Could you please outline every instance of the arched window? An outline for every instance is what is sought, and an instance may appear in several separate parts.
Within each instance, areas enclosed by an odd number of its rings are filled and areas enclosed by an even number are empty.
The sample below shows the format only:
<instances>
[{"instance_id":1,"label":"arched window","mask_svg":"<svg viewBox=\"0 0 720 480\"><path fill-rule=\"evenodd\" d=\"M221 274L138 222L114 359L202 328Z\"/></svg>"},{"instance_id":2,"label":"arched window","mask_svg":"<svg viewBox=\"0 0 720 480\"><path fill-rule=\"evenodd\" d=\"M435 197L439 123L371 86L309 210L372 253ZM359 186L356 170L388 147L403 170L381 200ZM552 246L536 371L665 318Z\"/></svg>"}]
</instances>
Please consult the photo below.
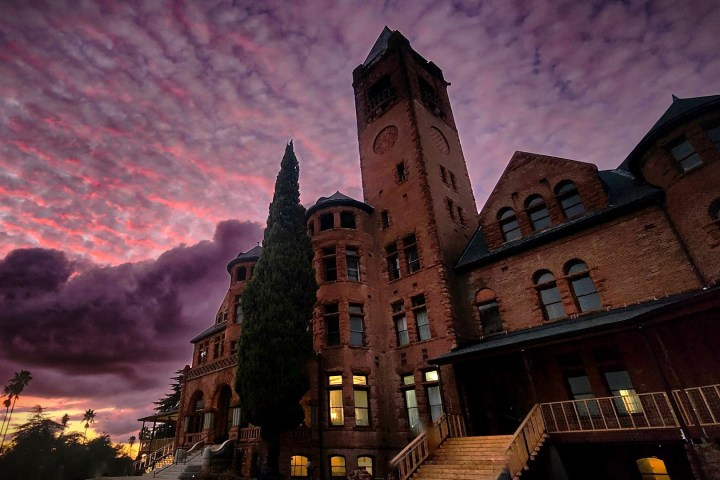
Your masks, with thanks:
<instances>
[{"instance_id":1,"label":"arched window","mask_svg":"<svg viewBox=\"0 0 720 480\"><path fill-rule=\"evenodd\" d=\"M554 277L550 271L544 270L535 273L534 280L542 308L545 320L551 320L567 316L566 315L561 296Z\"/></svg>"},{"instance_id":2,"label":"arched window","mask_svg":"<svg viewBox=\"0 0 720 480\"><path fill-rule=\"evenodd\" d=\"M552 224L546 205L543 199L540 195L531 195L526 201L526 208L533 230L537 231L551 226Z\"/></svg>"},{"instance_id":3,"label":"arched window","mask_svg":"<svg viewBox=\"0 0 720 480\"><path fill-rule=\"evenodd\" d=\"M577 189L574 183L570 181L564 181L557 185L555 193L558 201L566 218L572 218L582 214L585 212L585 208L580 197Z\"/></svg>"},{"instance_id":4,"label":"arched window","mask_svg":"<svg viewBox=\"0 0 720 480\"><path fill-rule=\"evenodd\" d=\"M513 209L508 207L501 210L500 211L497 216L503 238L505 242L521 238L522 236L517 218Z\"/></svg>"},{"instance_id":5,"label":"arched window","mask_svg":"<svg viewBox=\"0 0 720 480\"><path fill-rule=\"evenodd\" d=\"M566 264L565 271L575 303L579 312L586 312L599 309L602 305L589 271L587 264L580 260L572 260Z\"/></svg>"},{"instance_id":6,"label":"arched window","mask_svg":"<svg viewBox=\"0 0 720 480\"><path fill-rule=\"evenodd\" d=\"M497 299L493 291L486 288L478 291L475 298L476 304L481 322L478 326L478 335L483 336L503 331L503 326L501 317L499 311Z\"/></svg>"},{"instance_id":7,"label":"arched window","mask_svg":"<svg viewBox=\"0 0 720 480\"><path fill-rule=\"evenodd\" d=\"M346 474L345 462L345 458L342 456L330 456L330 473L332 478L344 478Z\"/></svg>"},{"instance_id":8,"label":"arched window","mask_svg":"<svg viewBox=\"0 0 720 480\"><path fill-rule=\"evenodd\" d=\"M373 474L373 458L368 456L359 456L357 459L357 464L359 469L363 469L371 475Z\"/></svg>"},{"instance_id":9,"label":"arched window","mask_svg":"<svg viewBox=\"0 0 720 480\"><path fill-rule=\"evenodd\" d=\"M308 458L300 455L291 456L290 463L290 476L293 477L307 478L307 474Z\"/></svg>"}]
</instances>

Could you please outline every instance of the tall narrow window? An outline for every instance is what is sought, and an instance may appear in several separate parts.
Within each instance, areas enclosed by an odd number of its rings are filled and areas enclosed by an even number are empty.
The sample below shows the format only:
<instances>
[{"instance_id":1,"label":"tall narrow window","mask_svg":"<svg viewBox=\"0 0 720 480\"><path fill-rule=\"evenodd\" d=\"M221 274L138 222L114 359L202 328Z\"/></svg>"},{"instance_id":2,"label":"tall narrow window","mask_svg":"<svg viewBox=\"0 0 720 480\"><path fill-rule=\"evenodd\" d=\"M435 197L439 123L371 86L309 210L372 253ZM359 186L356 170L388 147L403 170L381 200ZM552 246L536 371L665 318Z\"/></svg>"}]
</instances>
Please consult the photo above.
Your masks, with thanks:
<instances>
[{"instance_id":1,"label":"tall narrow window","mask_svg":"<svg viewBox=\"0 0 720 480\"><path fill-rule=\"evenodd\" d=\"M224 355L224 343L225 337L224 333L214 338L213 347L213 358L216 359Z\"/></svg>"},{"instance_id":2,"label":"tall narrow window","mask_svg":"<svg viewBox=\"0 0 720 480\"><path fill-rule=\"evenodd\" d=\"M584 374L568 375L566 379L573 399L578 401L575 406L578 413L581 417L586 417L590 415L595 415L599 414L599 408L594 396L588 376Z\"/></svg>"},{"instance_id":3,"label":"tall narrow window","mask_svg":"<svg viewBox=\"0 0 720 480\"><path fill-rule=\"evenodd\" d=\"M456 178L455 174L451 171L449 171L450 180L452 188L457 191L458 189Z\"/></svg>"},{"instance_id":4,"label":"tall narrow window","mask_svg":"<svg viewBox=\"0 0 720 480\"><path fill-rule=\"evenodd\" d=\"M407 269L408 273L413 273L420 270L420 260L415 235L411 234L403 238L403 247Z\"/></svg>"},{"instance_id":5,"label":"tall narrow window","mask_svg":"<svg viewBox=\"0 0 720 480\"><path fill-rule=\"evenodd\" d=\"M447 198L446 199L446 207L448 211L448 213L450 217L454 222L455 218L454 203L451 199Z\"/></svg>"},{"instance_id":6,"label":"tall narrow window","mask_svg":"<svg viewBox=\"0 0 720 480\"><path fill-rule=\"evenodd\" d=\"M433 370L424 372L424 380L426 384L426 388L430 413L433 421L437 420L443 413L443 408L439 382L439 375L437 370Z\"/></svg>"},{"instance_id":7,"label":"tall narrow window","mask_svg":"<svg viewBox=\"0 0 720 480\"><path fill-rule=\"evenodd\" d=\"M559 184L556 188L556 197L562 209L564 216L568 219L575 217L584 213L585 209L574 182L566 181Z\"/></svg>"},{"instance_id":8,"label":"tall narrow window","mask_svg":"<svg viewBox=\"0 0 720 480\"><path fill-rule=\"evenodd\" d=\"M381 210L381 225L382 229L385 229L389 227L389 215L387 210L383 210L382 212Z\"/></svg>"},{"instance_id":9,"label":"tall narrow window","mask_svg":"<svg viewBox=\"0 0 720 480\"><path fill-rule=\"evenodd\" d=\"M353 385L355 408L355 422L356 426L361 426L365 427L370 426L369 395L367 380L367 376L363 375L353 375Z\"/></svg>"},{"instance_id":10,"label":"tall narrow window","mask_svg":"<svg viewBox=\"0 0 720 480\"><path fill-rule=\"evenodd\" d=\"M340 213L340 220L341 228L355 229L356 227L355 214L352 212L346 211Z\"/></svg>"},{"instance_id":11,"label":"tall narrow window","mask_svg":"<svg viewBox=\"0 0 720 480\"><path fill-rule=\"evenodd\" d=\"M400 182L407 180L407 171L404 162L401 162L396 165L396 169L397 181Z\"/></svg>"},{"instance_id":12,"label":"tall narrow window","mask_svg":"<svg viewBox=\"0 0 720 480\"><path fill-rule=\"evenodd\" d=\"M588 268L586 264L579 260L573 260L566 265L566 273L577 308L579 312L585 312L600 309L602 306L601 302Z\"/></svg>"},{"instance_id":13,"label":"tall narrow window","mask_svg":"<svg viewBox=\"0 0 720 480\"><path fill-rule=\"evenodd\" d=\"M337 277L336 246L326 247L322 248L324 281L336 281Z\"/></svg>"},{"instance_id":14,"label":"tall narrow window","mask_svg":"<svg viewBox=\"0 0 720 480\"><path fill-rule=\"evenodd\" d=\"M237 324L241 324L243 320L244 317L242 305L242 300L241 296L237 296L235 302L235 323Z\"/></svg>"},{"instance_id":15,"label":"tall narrow window","mask_svg":"<svg viewBox=\"0 0 720 480\"><path fill-rule=\"evenodd\" d=\"M414 388L414 375L410 374L402 376L402 385L409 388L404 389L403 393L405 398L407 417L409 429L416 435L419 435L421 429L421 425L417 400L416 392Z\"/></svg>"},{"instance_id":16,"label":"tall narrow window","mask_svg":"<svg viewBox=\"0 0 720 480\"><path fill-rule=\"evenodd\" d=\"M637 395L627 371L623 369L605 371L604 374L607 384L612 396L617 398L614 399L616 410L621 414L633 414L642 412L642 407L640 399Z\"/></svg>"},{"instance_id":17,"label":"tall narrow window","mask_svg":"<svg viewBox=\"0 0 720 480\"><path fill-rule=\"evenodd\" d=\"M320 231L324 231L326 230L333 229L335 225L334 224L334 214L330 213L328 213L320 216Z\"/></svg>"},{"instance_id":18,"label":"tall narrow window","mask_svg":"<svg viewBox=\"0 0 720 480\"><path fill-rule=\"evenodd\" d=\"M350 346L360 347L364 345L363 311L363 306L359 304L350 304L349 307L350 340Z\"/></svg>"},{"instance_id":19,"label":"tall narrow window","mask_svg":"<svg viewBox=\"0 0 720 480\"><path fill-rule=\"evenodd\" d=\"M720 150L720 125L713 127L706 130L708 136L712 142L716 149Z\"/></svg>"},{"instance_id":20,"label":"tall narrow window","mask_svg":"<svg viewBox=\"0 0 720 480\"><path fill-rule=\"evenodd\" d=\"M463 210L462 208L458 206L457 209L458 221L459 221L461 225L465 225L465 220Z\"/></svg>"},{"instance_id":21,"label":"tall narrow window","mask_svg":"<svg viewBox=\"0 0 720 480\"><path fill-rule=\"evenodd\" d=\"M412 307L413 313L415 317L417 330L418 339L422 341L430 339L431 335L427 310L425 303L425 299L424 295L419 295L411 298Z\"/></svg>"},{"instance_id":22,"label":"tall narrow window","mask_svg":"<svg viewBox=\"0 0 720 480\"><path fill-rule=\"evenodd\" d=\"M238 268L236 272L236 280L239 281L244 281L246 278L246 267L242 266Z\"/></svg>"},{"instance_id":23,"label":"tall narrow window","mask_svg":"<svg viewBox=\"0 0 720 480\"><path fill-rule=\"evenodd\" d=\"M498 220L502 234L503 240L506 242L521 238L522 236L518 221L514 211L512 208L507 207L499 211L498 216Z\"/></svg>"},{"instance_id":24,"label":"tall narrow window","mask_svg":"<svg viewBox=\"0 0 720 480\"><path fill-rule=\"evenodd\" d=\"M481 289L476 295L476 303L480 319L480 323L478 326L478 335L484 336L503 331L503 326L498 304L497 300L493 291L489 289Z\"/></svg>"},{"instance_id":25,"label":"tall narrow window","mask_svg":"<svg viewBox=\"0 0 720 480\"><path fill-rule=\"evenodd\" d=\"M447 178L446 169L442 165L438 168L440 168L440 173L443 183L447 183Z\"/></svg>"},{"instance_id":26,"label":"tall narrow window","mask_svg":"<svg viewBox=\"0 0 720 480\"><path fill-rule=\"evenodd\" d=\"M308 473L307 471L308 457L295 455L291 456L290 465L291 466L290 473L291 477L295 477L306 478Z\"/></svg>"},{"instance_id":27,"label":"tall narrow window","mask_svg":"<svg viewBox=\"0 0 720 480\"><path fill-rule=\"evenodd\" d=\"M387 263L388 275L390 280L394 280L400 278L399 257L396 243L390 243L386 248L386 259Z\"/></svg>"},{"instance_id":28,"label":"tall narrow window","mask_svg":"<svg viewBox=\"0 0 720 480\"><path fill-rule=\"evenodd\" d=\"M369 473L371 476L373 473L373 458L368 456L360 456L357 458L357 462L358 468L363 469Z\"/></svg>"},{"instance_id":29,"label":"tall narrow window","mask_svg":"<svg viewBox=\"0 0 720 480\"><path fill-rule=\"evenodd\" d=\"M682 172L686 172L703 164L702 160L690 142L684 138L680 138L670 147L670 151Z\"/></svg>"},{"instance_id":30,"label":"tall narrow window","mask_svg":"<svg viewBox=\"0 0 720 480\"><path fill-rule=\"evenodd\" d=\"M709 213L712 221L716 222L720 221L720 197L712 202L709 209Z\"/></svg>"},{"instance_id":31,"label":"tall narrow window","mask_svg":"<svg viewBox=\"0 0 720 480\"><path fill-rule=\"evenodd\" d=\"M401 346L409 344L409 336L407 326L407 321L403 301L392 303L393 321L395 326L396 332L397 345Z\"/></svg>"},{"instance_id":32,"label":"tall narrow window","mask_svg":"<svg viewBox=\"0 0 720 480\"><path fill-rule=\"evenodd\" d=\"M346 473L345 458L341 456L331 456L330 459L331 478L345 478Z\"/></svg>"},{"instance_id":33,"label":"tall narrow window","mask_svg":"<svg viewBox=\"0 0 720 480\"><path fill-rule=\"evenodd\" d=\"M326 340L327 346L339 346L340 344L339 311L337 302L332 304L325 304L323 307L324 312L323 313L326 335Z\"/></svg>"},{"instance_id":34,"label":"tall narrow window","mask_svg":"<svg viewBox=\"0 0 720 480\"><path fill-rule=\"evenodd\" d=\"M336 426L340 426L344 425L344 417L342 391L342 375L328 375L328 397L329 399L328 404L330 425Z\"/></svg>"},{"instance_id":35,"label":"tall narrow window","mask_svg":"<svg viewBox=\"0 0 720 480\"><path fill-rule=\"evenodd\" d=\"M349 247L349 246L345 248L346 254L347 279L353 281L360 281L360 264L358 250L356 247Z\"/></svg>"},{"instance_id":36,"label":"tall narrow window","mask_svg":"<svg viewBox=\"0 0 720 480\"><path fill-rule=\"evenodd\" d=\"M309 236L313 236L314 234L314 222L309 222L307 225L307 231Z\"/></svg>"},{"instance_id":37,"label":"tall narrow window","mask_svg":"<svg viewBox=\"0 0 720 480\"><path fill-rule=\"evenodd\" d=\"M526 200L526 208L533 230L536 231L549 227L552 225L548 210L544 201L540 195L533 195Z\"/></svg>"},{"instance_id":38,"label":"tall narrow window","mask_svg":"<svg viewBox=\"0 0 720 480\"><path fill-rule=\"evenodd\" d=\"M564 307L560 293L554 278L551 272L545 270L535 273L535 279L536 289L538 293L542 308L545 320L551 320L564 317L566 316Z\"/></svg>"},{"instance_id":39,"label":"tall narrow window","mask_svg":"<svg viewBox=\"0 0 720 480\"><path fill-rule=\"evenodd\" d=\"M198 362L199 364L203 364L207 362L208 358L208 354L209 342L205 342L201 343L198 352Z\"/></svg>"},{"instance_id":40,"label":"tall narrow window","mask_svg":"<svg viewBox=\"0 0 720 480\"><path fill-rule=\"evenodd\" d=\"M368 89L368 113L372 113L379 107L391 102L395 97L392 87L391 81L389 75L384 75Z\"/></svg>"}]
</instances>

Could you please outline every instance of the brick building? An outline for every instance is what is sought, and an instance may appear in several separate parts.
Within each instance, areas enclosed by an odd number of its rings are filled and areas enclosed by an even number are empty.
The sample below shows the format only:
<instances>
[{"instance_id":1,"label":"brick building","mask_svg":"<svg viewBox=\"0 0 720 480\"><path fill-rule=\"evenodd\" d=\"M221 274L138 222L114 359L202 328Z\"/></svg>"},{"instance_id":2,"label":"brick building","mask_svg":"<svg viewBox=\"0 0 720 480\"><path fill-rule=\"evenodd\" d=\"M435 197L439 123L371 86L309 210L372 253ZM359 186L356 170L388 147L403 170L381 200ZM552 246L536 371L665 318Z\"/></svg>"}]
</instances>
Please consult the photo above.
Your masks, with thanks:
<instances>
[{"instance_id":1,"label":"brick building","mask_svg":"<svg viewBox=\"0 0 720 480\"><path fill-rule=\"evenodd\" d=\"M353 76L364 199L360 201L339 193L319 199L307 212L308 233L312 238L319 291L312 324L314 349L312 388L305 397L306 423L284 437L282 459L285 476L304 476L308 460L316 466L317 477L332 478L362 467L383 478L406 459L395 456L413 440L412 452L451 436L481 436L519 433L525 442L529 418L543 429L521 462L538 478L639 478L655 469L654 478L720 478L717 465L720 412L720 327L717 322L720 303L720 96L675 100L619 168L601 172L594 164L517 151L478 215L442 71L415 52L401 34L386 28ZM244 424L237 396L233 391L237 341L242 329L241 293L262 250L257 247L229 262L230 287L213 325L193 339L193 363L185 369L176 446L235 439L238 470L250 475L262 454L257 428Z\"/></svg>"}]
</instances>

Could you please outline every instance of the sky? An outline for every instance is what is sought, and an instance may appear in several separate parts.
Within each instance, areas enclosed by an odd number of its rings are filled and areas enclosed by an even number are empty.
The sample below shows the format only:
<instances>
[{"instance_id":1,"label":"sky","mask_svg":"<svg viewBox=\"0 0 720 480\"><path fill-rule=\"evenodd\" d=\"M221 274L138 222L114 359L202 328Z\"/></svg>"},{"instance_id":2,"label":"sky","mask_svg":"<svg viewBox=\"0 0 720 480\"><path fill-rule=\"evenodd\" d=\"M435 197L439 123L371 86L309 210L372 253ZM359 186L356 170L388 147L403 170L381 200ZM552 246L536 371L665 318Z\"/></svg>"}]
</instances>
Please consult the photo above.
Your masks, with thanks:
<instances>
[{"instance_id":1,"label":"sky","mask_svg":"<svg viewBox=\"0 0 720 480\"><path fill-rule=\"evenodd\" d=\"M139 418L152 412L152 403L169 391L170 376L192 360L189 339L211 324L228 286L227 261L260 242L284 145L292 138L301 168L301 200L307 206L337 190L362 200L351 71L364 60L384 26L403 32L417 52L442 67L479 209L515 151L527 151L594 163L604 170L617 167L670 104L672 93L681 98L720 94L720 4L715 0L692 0L681 7L673 0L623 1L533 0L459 1L264 0L144 1L4 0L0 2L0 383L25 368L35 377L17 403L18 419L37 403L59 418L66 411L77 425L87 407L99 413L93 430L109 433L117 443L137 434Z\"/></svg>"}]
</instances>

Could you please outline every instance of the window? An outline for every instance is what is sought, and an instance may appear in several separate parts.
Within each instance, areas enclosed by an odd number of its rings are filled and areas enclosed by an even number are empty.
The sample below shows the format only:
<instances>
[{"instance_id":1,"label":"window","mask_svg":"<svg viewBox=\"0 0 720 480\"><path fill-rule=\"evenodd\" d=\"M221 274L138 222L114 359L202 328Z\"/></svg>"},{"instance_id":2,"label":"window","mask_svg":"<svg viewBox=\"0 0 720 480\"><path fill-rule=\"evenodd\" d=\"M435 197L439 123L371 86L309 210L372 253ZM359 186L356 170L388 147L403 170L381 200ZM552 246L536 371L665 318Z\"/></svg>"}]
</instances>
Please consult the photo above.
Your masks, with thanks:
<instances>
[{"instance_id":1,"label":"window","mask_svg":"<svg viewBox=\"0 0 720 480\"><path fill-rule=\"evenodd\" d=\"M585 209L574 182L566 181L559 184L556 188L556 196L565 217L568 219L575 217L584 213Z\"/></svg>"},{"instance_id":2,"label":"window","mask_svg":"<svg viewBox=\"0 0 720 480\"><path fill-rule=\"evenodd\" d=\"M421 425L417 400L416 392L414 388L414 378L412 374L402 376L402 385L407 386L412 386L412 388L408 388L403 391L403 396L404 394L409 429L416 435L420 434Z\"/></svg>"},{"instance_id":3,"label":"window","mask_svg":"<svg viewBox=\"0 0 720 480\"><path fill-rule=\"evenodd\" d=\"M340 212L340 220L341 228L355 229L356 225L355 214L352 212Z\"/></svg>"},{"instance_id":4,"label":"window","mask_svg":"<svg viewBox=\"0 0 720 480\"><path fill-rule=\"evenodd\" d=\"M604 374L608 387L613 397L619 397L614 399L616 409L619 414L633 414L642 412L642 406L630 379L628 371L619 369L611 371L605 371Z\"/></svg>"},{"instance_id":5,"label":"window","mask_svg":"<svg viewBox=\"0 0 720 480\"><path fill-rule=\"evenodd\" d=\"M400 182L407 180L407 173L406 168L404 162L401 162L396 165L396 169L397 181Z\"/></svg>"},{"instance_id":6,"label":"window","mask_svg":"<svg viewBox=\"0 0 720 480\"><path fill-rule=\"evenodd\" d=\"M394 94L389 75L384 75L368 89L368 112L372 113L380 106L391 102L394 98Z\"/></svg>"},{"instance_id":7,"label":"window","mask_svg":"<svg viewBox=\"0 0 720 480\"><path fill-rule=\"evenodd\" d=\"M440 168L440 173L443 183L447 183L447 179L446 170L442 165L438 168Z\"/></svg>"},{"instance_id":8,"label":"window","mask_svg":"<svg viewBox=\"0 0 720 480\"><path fill-rule=\"evenodd\" d=\"M207 362L208 358L208 354L209 342L205 341L207 342L202 342L199 347L198 354L198 362L199 364L203 364Z\"/></svg>"},{"instance_id":9,"label":"window","mask_svg":"<svg viewBox=\"0 0 720 480\"><path fill-rule=\"evenodd\" d=\"M364 345L363 313L363 306L358 304L349 304L350 336L350 346L360 347Z\"/></svg>"},{"instance_id":10,"label":"window","mask_svg":"<svg viewBox=\"0 0 720 480\"><path fill-rule=\"evenodd\" d=\"M529 216L532 227L534 231L537 231L551 226L552 224L547 208L543 199L538 195L533 195L526 200L526 209Z\"/></svg>"},{"instance_id":11,"label":"window","mask_svg":"<svg viewBox=\"0 0 720 480\"><path fill-rule=\"evenodd\" d=\"M424 382L433 382L426 386L428 400L431 417L433 421L437 420L443 413L442 398L441 399L440 387L438 383L439 379L439 375L437 370L433 370L424 372Z\"/></svg>"},{"instance_id":12,"label":"window","mask_svg":"<svg viewBox=\"0 0 720 480\"><path fill-rule=\"evenodd\" d=\"M330 461L331 477L335 478L339 477L344 479L346 474L345 462L345 458L341 456L331 456Z\"/></svg>"},{"instance_id":13,"label":"window","mask_svg":"<svg viewBox=\"0 0 720 480\"><path fill-rule=\"evenodd\" d=\"M419 254L416 242L416 238L414 233L403 238L403 248L405 257L406 265L408 273L413 273L420 270L420 263Z\"/></svg>"},{"instance_id":14,"label":"window","mask_svg":"<svg viewBox=\"0 0 720 480\"><path fill-rule=\"evenodd\" d=\"M536 273L535 278L535 282L542 308L545 320L551 320L564 317L566 316L560 293L555 281L554 277L551 272L546 270Z\"/></svg>"},{"instance_id":15,"label":"window","mask_svg":"<svg viewBox=\"0 0 720 480\"><path fill-rule=\"evenodd\" d=\"M313 222L309 222L307 225L307 231L309 236L313 236L314 232L314 224Z\"/></svg>"},{"instance_id":16,"label":"window","mask_svg":"<svg viewBox=\"0 0 720 480\"><path fill-rule=\"evenodd\" d=\"M346 247L345 251L346 251L347 280L356 281L360 281L360 270L358 250L356 247Z\"/></svg>"},{"instance_id":17,"label":"window","mask_svg":"<svg viewBox=\"0 0 720 480\"><path fill-rule=\"evenodd\" d=\"M342 375L328 375L328 389L329 399L328 403L330 424L333 426L340 426L344 425L344 417L342 391Z\"/></svg>"},{"instance_id":18,"label":"window","mask_svg":"<svg viewBox=\"0 0 720 480\"><path fill-rule=\"evenodd\" d=\"M396 332L397 346L403 346L409 344L409 335L408 333L406 316L403 301L392 303L393 321L395 326Z\"/></svg>"},{"instance_id":19,"label":"window","mask_svg":"<svg viewBox=\"0 0 720 480\"><path fill-rule=\"evenodd\" d=\"M243 265L236 270L236 280L239 281L244 281L246 278L246 269Z\"/></svg>"},{"instance_id":20,"label":"window","mask_svg":"<svg viewBox=\"0 0 720 480\"><path fill-rule=\"evenodd\" d=\"M308 462L308 458L304 456L291 456L290 465L290 477L297 477L306 478L308 474L307 470Z\"/></svg>"},{"instance_id":21,"label":"window","mask_svg":"<svg viewBox=\"0 0 720 480\"><path fill-rule=\"evenodd\" d=\"M709 210L709 213L712 220L712 221L717 222L720 218L720 198L715 200L711 203Z\"/></svg>"},{"instance_id":22,"label":"window","mask_svg":"<svg viewBox=\"0 0 720 480\"><path fill-rule=\"evenodd\" d=\"M334 224L334 216L332 213L328 213L320 216L320 221L319 225L320 227L320 231L324 231L326 230L333 229L335 225Z\"/></svg>"},{"instance_id":23,"label":"window","mask_svg":"<svg viewBox=\"0 0 720 480\"><path fill-rule=\"evenodd\" d=\"M369 393L367 387L367 376L363 375L353 375L353 385L355 408L355 422L356 426L370 426L369 403Z\"/></svg>"},{"instance_id":24,"label":"window","mask_svg":"<svg viewBox=\"0 0 720 480\"><path fill-rule=\"evenodd\" d=\"M461 225L465 225L465 220L462 207L461 209L458 205L457 210L458 219Z\"/></svg>"},{"instance_id":25,"label":"window","mask_svg":"<svg viewBox=\"0 0 720 480\"><path fill-rule=\"evenodd\" d=\"M381 225L382 229L385 229L389 227L389 219L388 212L387 210L383 210L382 212L381 210Z\"/></svg>"},{"instance_id":26,"label":"window","mask_svg":"<svg viewBox=\"0 0 720 480\"><path fill-rule=\"evenodd\" d=\"M337 302L332 304L325 304L323 307L323 315L325 324L326 338L327 346L340 346L339 313Z\"/></svg>"},{"instance_id":27,"label":"window","mask_svg":"<svg viewBox=\"0 0 720 480\"><path fill-rule=\"evenodd\" d=\"M503 326L501 317L499 312L499 308L497 300L493 291L489 289L481 289L476 295L476 303L480 319L480 323L478 326L478 335L484 336L503 331Z\"/></svg>"},{"instance_id":28,"label":"window","mask_svg":"<svg viewBox=\"0 0 720 480\"><path fill-rule=\"evenodd\" d=\"M337 279L336 247L334 246L330 247L326 247L322 248L322 253L323 257L322 261L323 263L324 281L336 281Z\"/></svg>"},{"instance_id":29,"label":"window","mask_svg":"<svg viewBox=\"0 0 720 480\"><path fill-rule=\"evenodd\" d=\"M512 208L507 207L501 210L498 214L498 219L502 234L503 240L506 242L521 238L522 236L517 218Z\"/></svg>"},{"instance_id":30,"label":"window","mask_svg":"<svg viewBox=\"0 0 720 480\"><path fill-rule=\"evenodd\" d=\"M416 322L418 339L421 341L427 340L431 338L431 334L429 325L429 321L427 311L425 304L425 299L424 295L419 295L411 298L412 308Z\"/></svg>"},{"instance_id":31,"label":"window","mask_svg":"<svg viewBox=\"0 0 720 480\"><path fill-rule=\"evenodd\" d=\"M371 475L373 474L373 458L368 456L359 456L357 459L357 464L359 469L363 469Z\"/></svg>"},{"instance_id":32,"label":"window","mask_svg":"<svg viewBox=\"0 0 720 480\"><path fill-rule=\"evenodd\" d=\"M714 127L712 127L706 130L708 136L712 142L716 149L720 150L720 125Z\"/></svg>"},{"instance_id":33,"label":"window","mask_svg":"<svg viewBox=\"0 0 720 480\"><path fill-rule=\"evenodd\" d=\"M242 300L241 296L237 296L239 297L236 297L235 306L235 323L240 325L243 321L244 316L242 304Z\"/></svg>"},{"instance_id":34,"label":"window","mask_svg":"<svg viewBox=\"0 0 720 480\"><path fill-rule=\"evenodd\" d=\"M231 340L230 345L230 353L232 354L236 354L238 350L238 339L233 339L235 340Z\"/></svg>"},{"instance_id":35,"label":"window","mask_svg":"<svg viewBox=\"0 0 720 480\"><path fill-rule=\"evenodd\" d=\"M437 109L439 114L440 106L440 100L437 94L432 86L422 77L418 77L418 82L421 100L427 105L433 109Z\"/></svg>"},{"instance_id":36,"label":"window","mask_svg":"<svg viewBox=\"0 0 720 480\"><path fill-rule=\"evenodd\" d=\"M457 185L456 178L455 174L451 171L449 171L450 180L452 188L457 191L458 189Z\"/></svg>"},{"instance_id":37,"label":"window","mask_svg":"<svg viewBox=\"0 0 720 480\"><path fill-rule=\"evenodd\" d=\"M224 346L225 334L214 337L213 346L213 358L216 359L224 355Z\"/></svg>"},{"instance_id":38,"label":"window","mask_svg":"<svg viewBox=\"0 0 720 480\"><path fill-rule=\"evenodd\" d=\"M579 260L570 261L566 266L566 273L577 308L579 312L586 312L599 309L602 307L599 296L597 292L593 281L589 274L589 270L586 264Z\"/></svg>"},{"instance_id":39,"label":"window","mask_svg":"<svg viewBox=\"0 0 720 480\"><path fill-rule=\"evenodd\" d=\"M388 274L390 280L394 280L400 278L399 257L396 243L391 243L386 248L386 255Z\"/></svg>"},{"instance_id":40,"label":"window","mask_svg":"<svg viewBox=\"0 0 720 480\"><path fill-rule=\"evenodd\" d=\"M447 198L446 199L446 207L448 211L448 213L450 217L454 222L455 218L454 203L451 199Z\"/></svg>"},{"instance_id":41,"label":"window","mask_svg":"<svg viewBox=\"0 0 720 480\"><path fill-rule=\"evenodd\" d=\"M597 402L594 399L589 378L583 374L577 374L579 375L565 377L567 381L571 395L574 400L586 400L577 403L576 407L578 414L582 417L586 417L590 415L596 415L600 414Z\"/></svg>"},{"instance_id":42,"label":"window","mask_svg":"<svg viewBox=\"0 0 720 480\"><path fill-rule=\"evenodd\" d=\"M682 138L676 141L670 148L670 152L674 158L682 172L686 172L701 165L703 162L688 139Z\"/></svg>"}]
</instances>

